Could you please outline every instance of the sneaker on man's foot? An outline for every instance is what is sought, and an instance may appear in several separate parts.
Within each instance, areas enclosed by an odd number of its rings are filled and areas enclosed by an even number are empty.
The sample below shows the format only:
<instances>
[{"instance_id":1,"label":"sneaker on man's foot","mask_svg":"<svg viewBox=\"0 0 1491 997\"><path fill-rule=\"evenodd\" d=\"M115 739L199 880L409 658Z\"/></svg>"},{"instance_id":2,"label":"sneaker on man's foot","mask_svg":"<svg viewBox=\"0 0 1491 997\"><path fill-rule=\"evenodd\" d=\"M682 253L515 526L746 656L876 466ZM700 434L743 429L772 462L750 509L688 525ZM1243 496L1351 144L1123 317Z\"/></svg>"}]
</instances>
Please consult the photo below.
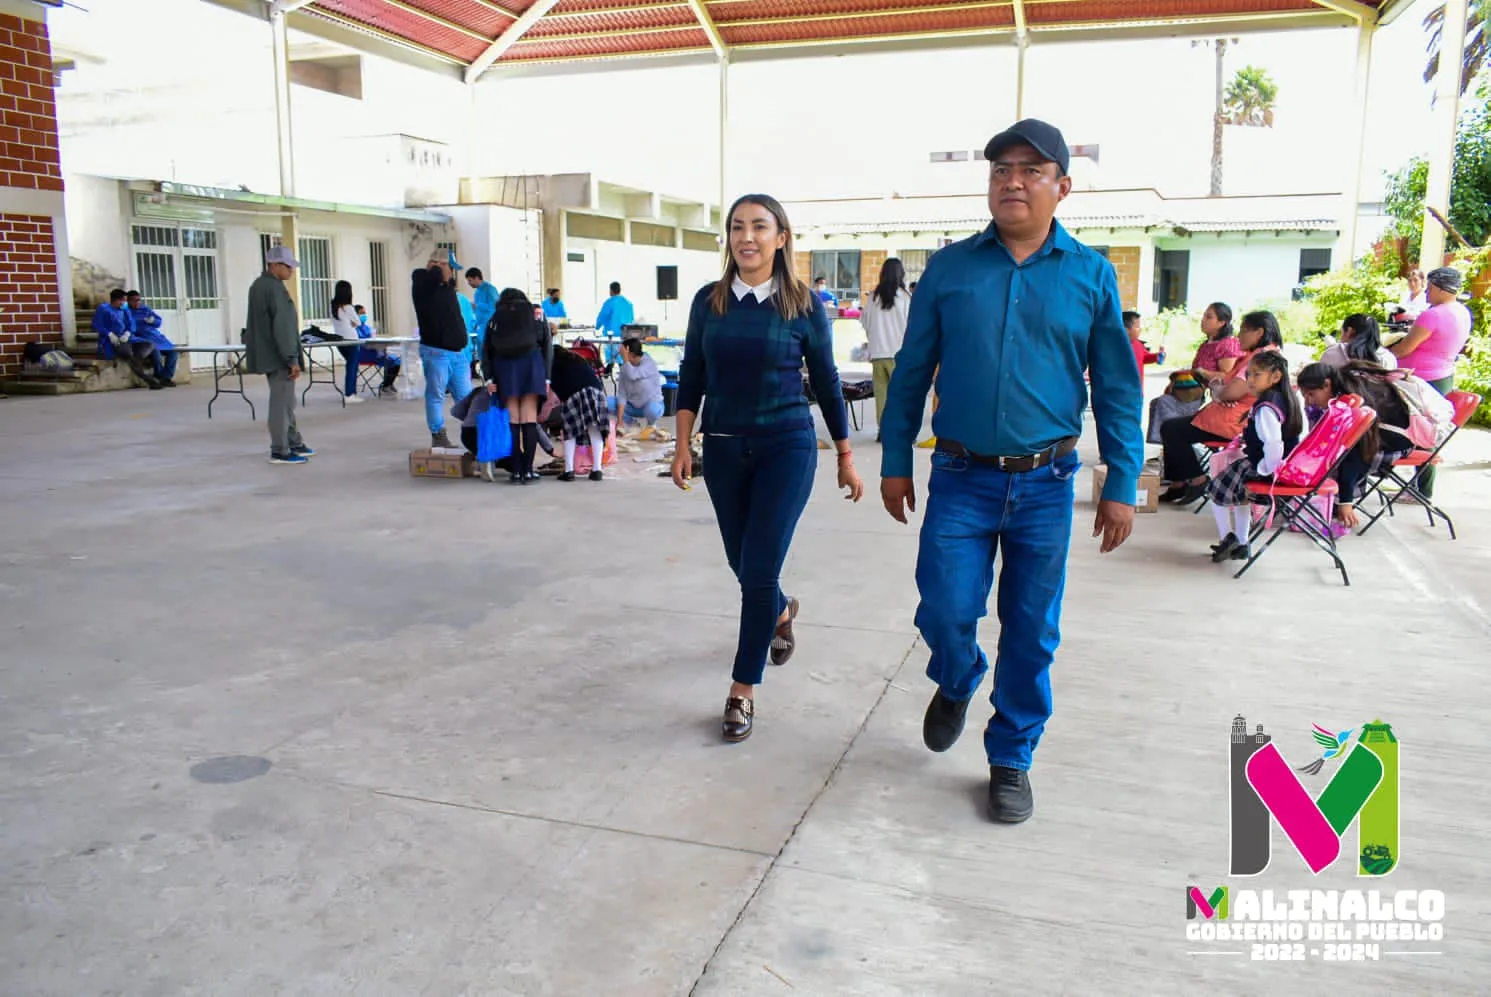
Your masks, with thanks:
<instances>
[{"instance_id":1,"label":"sneaker on man's foot","mask_svg":"<svg viewBox=\"0 0 1491 997\"><path fill-rule=\"evenodd\" d=\"M279 454L271 453L268 463L275 464L305 464L309 463L309 458L294 453L286 454Z\"/></svg>"},{"instance_id":2,"label":"sneaker on man's foot","mask_svg":"<svg viewBox=\"0 0 1491 997\"><path fill-rule=\"evenodd\" d=\"M292 447L291 452L292 454L309 458L315 455L314 449L304 444Z\"/></svg>"},{"instance_id":3,"label":"sneaker on man's foot","mask_svg":"<svg viewBox=\"0 0 1491 997\"><path fill-rule=\"evenodd\" d=\"M359 404L364 403L365 399L360 395L353 394L351 395L345 396L344 400L346 404Z\"/></svg>"},{"instance_id":4,"label":"sneaker on man's foot","mask_svg":"<svg viewBox=\"0 0 1491 997\"><path fill-rule=\"evenodd\" d=\"M928 705L924 718L924 743L933 752L944 752L954 744L962 732L968 707L968 701L956 702L945 697L939 690Z\"/></svg>"},{"instance_id":5,"label":"sneaker on man's foot","mask_svg":"<svg viewBox=\"0 0 1491 997\"><path fill-rule=\"evenodd\" d=\"M163 388L172 388L178 385L176 383L173 379L162 377L157 379Z\"/></svg>"},{"instance_id":6,"label":"sneaker on man's foot","mask_svg":"<svg viewBox=\"0 0 1491 997\"><path fill-rule=\"evenodd\" d=\"M1033 813L1033 795L1027 771L1003 766L990 766L989 808L992 819L1004 823L1019 823L1028 819Z\"/></svg>"},{"instance_id":7,"label":"sneaker on man's foot","mask_svg":"<svg viewBox=\"0 0 1491 997\"><path fill-rule=\"evenodd\" d=\"M431 449L448 448L453 448L453 445L448 436L444 428L439 431L431 434Z\"/></svg>"}]
</instances>

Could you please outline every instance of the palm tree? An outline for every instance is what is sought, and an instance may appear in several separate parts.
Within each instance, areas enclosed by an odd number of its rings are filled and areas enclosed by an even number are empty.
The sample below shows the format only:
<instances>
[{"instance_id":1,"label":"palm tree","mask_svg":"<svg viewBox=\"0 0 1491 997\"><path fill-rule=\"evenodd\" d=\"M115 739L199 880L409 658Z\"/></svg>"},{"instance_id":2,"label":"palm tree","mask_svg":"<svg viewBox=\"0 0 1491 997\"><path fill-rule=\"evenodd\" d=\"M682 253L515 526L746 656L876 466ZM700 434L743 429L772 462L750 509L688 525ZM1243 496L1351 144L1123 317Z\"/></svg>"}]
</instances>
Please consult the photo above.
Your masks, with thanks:
<instances>
[{"instance_id":1,"label":"palm tree","mask_svg":"<svg viewBox=\"0 0 1491 997\"><path fill-rule=\"evenodd\" d=\"M1465 47L1461 63L1460 95L1465 94L1486 63L1488 41L1487 28L1491 20L1491 0L1470 0L1467 19ZM1429 35L1427 50L1429 58L1422 77L1426 83L1432 82L1439 71L1446 5L1441 4L1424 17L1423 25Z\"/></svg>"},{"instance_id":2,"label":"palm tree","mask_svg":"<svg viewBox=\"0 0 1491 997\"><path fill-rule=\"evenodd\" d=\"M1265 70L1251 65L1240 69L1225 89L1221 88L1220 60L1225 51L1226 41L1219 39L1217 45L1219 63L1217 103L1214 115L1210 195L1218 196L1222 195L1223 163L1223 130L1226 125L1249 127L1272 127L1274 122L1274 110L1279 88Z\"/></svg>"}]
</instances>

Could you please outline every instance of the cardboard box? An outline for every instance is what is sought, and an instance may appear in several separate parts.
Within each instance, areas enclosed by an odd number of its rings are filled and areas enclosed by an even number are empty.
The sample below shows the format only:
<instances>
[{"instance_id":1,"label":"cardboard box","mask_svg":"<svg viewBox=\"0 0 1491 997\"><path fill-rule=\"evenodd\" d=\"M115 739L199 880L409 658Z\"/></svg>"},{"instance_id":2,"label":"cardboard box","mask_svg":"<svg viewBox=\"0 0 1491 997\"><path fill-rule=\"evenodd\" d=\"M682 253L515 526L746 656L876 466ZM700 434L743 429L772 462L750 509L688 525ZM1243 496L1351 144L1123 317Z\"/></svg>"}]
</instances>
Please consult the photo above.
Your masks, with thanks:
<instances>
[{"instance_id":1,"label":"cardboard box","mask_svg":"<svg viewBox=\"0 0 1491 997\"><path fill-rule=\"evenodd\" d=\"M470 454L464 451L441 450L437 451L426 448L411 451L409 455L409 469L412 476L456 479L475 476L475 463Z\"/></svg>"},{"instance_id":2,"label":"cardboard box","mask_svg":"<svg viewBox=\"0 0 1491 997\"><path fill-rule=\"evenodd\" d=\"M1154 513L1158 511L1159 496L1162 490L1160 472L1157 466L1146 465L1142 470L1138 485L1138 490L1135 505L1136 511L1142 513ZM1100 499L1107 475L1106 465L1100 464L1093 469L1093 503L1096 504Z\"/></svg>"}]
</instances>

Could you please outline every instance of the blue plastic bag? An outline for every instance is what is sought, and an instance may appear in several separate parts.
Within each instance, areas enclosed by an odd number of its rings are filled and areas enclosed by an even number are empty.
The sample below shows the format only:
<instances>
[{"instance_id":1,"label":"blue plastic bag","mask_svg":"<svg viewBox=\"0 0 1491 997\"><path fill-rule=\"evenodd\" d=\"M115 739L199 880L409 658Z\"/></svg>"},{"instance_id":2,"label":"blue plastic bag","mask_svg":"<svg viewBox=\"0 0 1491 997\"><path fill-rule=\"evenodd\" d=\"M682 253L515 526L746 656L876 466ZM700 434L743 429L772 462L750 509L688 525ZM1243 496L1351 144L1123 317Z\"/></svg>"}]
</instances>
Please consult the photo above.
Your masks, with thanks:
<instances>
[{"instance_id":1,"label":"blue plastic bag","mask_svg":"<svg viewBox=\"0 0 1491 997\"><path fill-rule=\"evenodd\" d=\"M476 416L477 442L477 460L481 462L494 462L510 456L512 452L512 442L509 415L505 408L494 404Z\"/></svg>"}]
</instances>

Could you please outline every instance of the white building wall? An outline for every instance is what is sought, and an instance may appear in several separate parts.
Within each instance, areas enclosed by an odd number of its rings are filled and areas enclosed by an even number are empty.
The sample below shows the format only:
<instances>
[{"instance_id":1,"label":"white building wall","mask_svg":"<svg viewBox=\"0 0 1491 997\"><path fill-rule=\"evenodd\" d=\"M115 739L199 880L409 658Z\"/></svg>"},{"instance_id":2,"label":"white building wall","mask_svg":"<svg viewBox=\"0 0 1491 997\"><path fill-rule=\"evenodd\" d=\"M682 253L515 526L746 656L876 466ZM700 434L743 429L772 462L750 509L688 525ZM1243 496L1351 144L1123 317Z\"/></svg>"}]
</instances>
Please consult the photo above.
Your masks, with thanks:
<instances>
[{"instance_id":1,"label":"white building wall","mask_svg":"<svg viewBox=\"0 0 1491 997\"><path fill-rule=\"evenodd\" d=\"M443 205L432 209L451 216L457 236L459 260L464 267L478 267L487 279L501 288L517 287L535 301L543 294L541 213L494 205Z\"/></svg>"},{"instance_id":2,"label":"white building wall","mask_svg":"<svg viewBox=\"0 0 1491 997\"><path fill-rule=\"evenodd\" d=\"M1189 311L1199 311L1212 301L1224 301L1237 313L1289 301L1298 281L1301 248L1331 248L1336 240L1330 235L1322 237L1245 237L1198 234L1187 240L1163 240L1160 246L1167 249L1186 249L1190 250L1187 300Z\"/></svg>"},{"instance_id":3,"label":"white building wall","mask_svg":"<svg viewBox=\"0 0 1491 997\"><path fill-rule=\"evenodd\" d=\"M592 324L607 294L610 281L620 281L623 295L634 304L638 324L657 324L661 334L682 334L686 329L688 309L694 295L703 284L719 279L721 268L718 254L667 247L660 247L566 237L566 256L572 252L585 254L584 262L566 261L562 289L570 320L577 324ZM657 266L673 265L678 267L678 300L664 302L657 298Z\"/></svg>"}]
</instances>

